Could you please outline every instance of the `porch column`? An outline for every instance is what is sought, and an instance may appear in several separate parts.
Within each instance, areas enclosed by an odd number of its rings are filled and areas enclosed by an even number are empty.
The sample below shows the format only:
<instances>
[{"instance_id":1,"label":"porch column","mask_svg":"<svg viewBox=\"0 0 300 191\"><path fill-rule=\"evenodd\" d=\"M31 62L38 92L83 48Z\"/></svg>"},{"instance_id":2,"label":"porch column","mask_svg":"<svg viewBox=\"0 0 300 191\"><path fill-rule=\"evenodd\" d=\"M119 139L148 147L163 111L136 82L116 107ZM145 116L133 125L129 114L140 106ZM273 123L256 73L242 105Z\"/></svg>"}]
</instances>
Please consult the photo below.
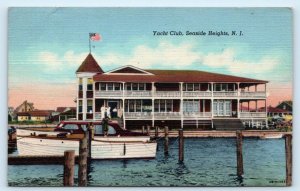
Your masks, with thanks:
<instances>
[{"instance_id":1,"label":"porch column","mask_svg":"<svg viewBox=\"0 0 300 191\"><path fill-rule=\"evenodd\" d=\"M154 100L152 97L152 126L153 128L155 124L154 123L155 119L154 112Z\"/></svg>"},{"instance_id":2,"label":"porch column","mask_svg":"<svg viewBox=\"0 0 300 191\"><path fill-rule=\"evenodd\" d=\"M183 88L183 82L180 82L180 108L181 122L181 128L183 128L183 90L182 92Z\"/></svg>"},{"instance_id":3,"label":"porch column","mask_svg":"<svg viewBox=\"0 0 300 191\"><path fill-rule=\"evenodd\" d=\"M250 106L249 102L251 101L248 101L248 112L250 111L249 104Z\"/></svg>"},{"instance_id":4,"label":"porch column","mask_svg":"<svg viewBox=\"0 0 300 191\"><path fill-rule=\"evenodd\" d=\"M211 118L213 118L214 114L213 100L212 98L211 100Z\"/></svg>"},{"instance_id":5,"label":"porch column","mask_svg":"<svg viewBox=\"0 0 300 191\"><path fill-rule=\"evenodd\" d=\"M123 112L123 123L124 129L126 129L126 125L125 112L125 100L123 97L122 101L122 105L123 109L122 108Z\"/></svg>"},{"instance_id":6,"label":"porch column","mask_svg":"<svg viewBox=\"0 0 300 191\"><path fill-rule=\"evenodd\" d=\"M121 90L123 90L122 93L124 99L125 93L125 82L122 82L123 89Z\"/></svg>"},{"instance_id":7,"label":"porch column","mask_svg":"<svg viewBox=\"0 0 300 191\"><path fill-rule=\"evenodd\" d=\"M237 118L240 118L240 99L237 99Z\"/></svg>"},{"instance_id":8,"label":"porch column","mask_svg":"<svg viewBox=\"0 0 300 191\"><path fill-rule=\"evenodd\" d=\"M255 84L255 92L257 92L257 84Z\"/></svg>"},{"instance_id":9,"label":"porch column","mask_svg":"<svg viewBox=\"0 0 300 191\"><path fill-rule=\"evenodd\" d=\"M82 88L83 92L82 105L82 112L83 118L81 119L86 120L87 108L87 93L86 95L87 91L87 79L88 78L84 77L82 79Z\"/></svg>"},{"instance_id":10,"label":"porch column","mask_svg":"<svg viewBox=\"0 0 300 191\"><path fill-rule=\"evenodd\" d=\"M265 85L265 96L267 96L267 90L266 92L267 86L266 82Z\"/></svg>"},{"instance_id":11,"label":"porch column","mask_svg":"<svg viewBox=\"0 0 300 191\"><path fill-rule=\"evenodd\" d=\"M93 119L96 120L96 112L95 114L96 109L95 96L95 85L96 85L94 81L93 82Z\"/></svg>"},{"instance_id":12,"label":"porch column","mask_svg":"<svg viewBox=\"0 0 300 191\"><path fill-rule=\"evenodd\" d=\"M211 94L213 98L214 94L213 91L214 93L214 86L213 88L214 84L213 82L210 83L211 87Z\"/></svg>"},{"instance_id":13,"label":"porch column","mask_svg":"<svg viewBox=\"0 0 300 191\"><path fill-rule=\"evenodd\" d=\"M240 81L239 83L238 81L237 86L238 98L240 95L240 87L239 89L240 85Z\"/></svg>"},{"instance_id":14,"label":"porch column","mask_svg":"<svg viewBox=\"0 0 300 191\"><path fill-rule=\"evenodd\" d=\"M155 96L156 89L154 83L155 82L150 83L152 84L151 90L152 94L152 96Z\"/></svg>"},{"instance_id":15,"label":"porch column","mask_svg":"<svg viewBox=\"0 0 300 191\"><path fill-rule=\"evenodd\" d=\"M78 118L79 112L79 88L80 78L77 78L77 86L76 90L78 91L76 91L77 95L76 108L76 118L78 121L79 116Z\"/></svg>"},{"instance_id":16,"label":"porch column","mask_svg":"<svg viewBox=\"0 0 300 191\"><path fill-rule=\"evenodd\" d=\"M203 99L203 116L205 116L205 99ZM199 101L200 103L200 100Z\"/></svg>"},{"instance_id":17,"label":"porch column","mask_svg":"<svg viewBox=\"0 0 300 191\"><path fill-rule=\"evenodd\" d=\"M258 111L257 104L257 100L255 100L256 105L255 103L256 107L256 113Z\"/></svg>"}]
</instances>

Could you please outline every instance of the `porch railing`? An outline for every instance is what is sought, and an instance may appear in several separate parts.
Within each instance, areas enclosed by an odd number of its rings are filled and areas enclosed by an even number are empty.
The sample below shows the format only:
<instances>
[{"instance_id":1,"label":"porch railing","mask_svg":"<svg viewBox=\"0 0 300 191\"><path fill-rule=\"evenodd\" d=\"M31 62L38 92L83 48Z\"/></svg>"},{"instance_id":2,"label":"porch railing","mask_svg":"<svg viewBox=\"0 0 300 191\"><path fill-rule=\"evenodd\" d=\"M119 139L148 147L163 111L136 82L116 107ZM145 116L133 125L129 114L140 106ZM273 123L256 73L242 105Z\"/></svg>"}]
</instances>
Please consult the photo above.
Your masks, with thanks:
<instances>
[{"instance_id":1,"label":"porch railing","mask_svg":"<svg viewBox=\"0 0 300 191\"><path fill-rule=\"evenodd\" d=\"M212 113L210 112L183 112L183 117L186 118L208 118L212 116Z\"/></svg>"},{"instance_id":2,"label":"porch railing","mask_svg":"<svg viewBox=\"0 0 300 191\"><path fill-rule=\"evenodd\" d=\"M150 91L125 91L124 94L125 97L152 97L152 92Z\"/></svg>"},{"instance_id":3,"label":"porch railing","mask_svg":"<svg viewBox=\"0 0 300 191\"><path fill-rule=\"evenodd\" d=\"M152 112L125 112L125 118L128 119L147 119L151 120L152 118Z\"/></svg>"},{"instance_id":4,"label":"porch railing","mask_svg":"<svg viewBox=\"0 0 300 191\"><path fill-rule=\"evenodd\" d=\"M123 95L123 91L95 91L95 97L122 97Z\"/></svg>"},{"instance_id":5,"label":"porch railing","mask_svg":"<svg viewBox=\"0 0 300 191\"><path fill-rule=\"evenodd\" d=\"M183 91L183 97L210 97L212 94L210 91Z\"/></svg>"},{"instance_id":6,"label":"porch railing","mask_svg":"<svg viewBox=\"0 0 300 191\"><path fill-rule=\"evenodd\" d=\"M238 92L236 91L214 91L213 94L214 97L231 97L238 96Z\"/></svg>"},{"instance_id":7,"label":"porch railing","mask_svg":"<svg viewBox=\"0 0 300 191\"><path fill-rule=\"evenodd\" d=\"M243 97L266 97L266 92L240 92L240 96Z\"/></svg>"},{"instance_id":8,"label":"porch railing","mask_svg":"<svg viewBox=\"0 0 300 191\"><path fill-rule=\"evenodd\" d=\"M240 112L240 118L257 118L255 117L261 118L259 117L263 118L267 117L267 116L266 112Z\"/></svg>"},{"instance_id":9,"label":"porch railing","mask_svg":"<svg viewBox=\"0 0 300 191\"><path fill-rule=\"evenodd\" d=\"M180 91L156 91L155 94L156 97L180 97L181 95Z\"/></svg>"},{"instance_id":10,"label":"porch railing","mask_svg":"<svg viewBox=\"0 0 300 191\"><path fill-rule=\"evenodd\" d=\"M181 113L179 112L154 112L154 117L160 119L171 119L169 118L176 119L180 119L181 117Z\"/></svg>"}]
</instances>

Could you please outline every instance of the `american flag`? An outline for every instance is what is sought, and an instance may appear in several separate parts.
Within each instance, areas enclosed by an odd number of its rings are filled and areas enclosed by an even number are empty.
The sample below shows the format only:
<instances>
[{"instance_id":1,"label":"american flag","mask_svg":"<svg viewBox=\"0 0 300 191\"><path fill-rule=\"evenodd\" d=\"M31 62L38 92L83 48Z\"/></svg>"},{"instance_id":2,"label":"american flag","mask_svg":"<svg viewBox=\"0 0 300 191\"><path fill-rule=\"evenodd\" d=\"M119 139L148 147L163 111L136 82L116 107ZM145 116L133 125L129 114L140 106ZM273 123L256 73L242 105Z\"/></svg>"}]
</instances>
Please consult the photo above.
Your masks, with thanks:
<instances>
[{"instance_id":1,"label":"american flag","mask_svg":"<svg viewBox=\"0 0 300 191\"><path fill-rule=\"evenodd\" d=\"M89 35L91 40L94 41L99 41L101 39L101 35L100 37L99 33L90 33Z\"/></svg>"}]
</instances>

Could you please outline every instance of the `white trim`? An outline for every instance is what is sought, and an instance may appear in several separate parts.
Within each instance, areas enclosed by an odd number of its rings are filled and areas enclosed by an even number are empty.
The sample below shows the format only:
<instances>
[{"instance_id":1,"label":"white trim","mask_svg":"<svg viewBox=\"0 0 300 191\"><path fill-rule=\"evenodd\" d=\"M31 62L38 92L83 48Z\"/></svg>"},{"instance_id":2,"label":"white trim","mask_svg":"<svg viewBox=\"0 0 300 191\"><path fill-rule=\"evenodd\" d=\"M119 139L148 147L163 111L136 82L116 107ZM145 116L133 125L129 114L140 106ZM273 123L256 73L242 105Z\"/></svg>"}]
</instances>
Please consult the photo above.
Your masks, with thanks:
<instances>
[{"instance_id":1,"label":"white trim","mask_svg":"<svg viewBox=\"0 0 300 191\"><path fill-rule=\"evenodd\" d=\"M151 73L137 67L130 65L127 65L120 67L109 71L102 74L107 75L109 74L110 75L155 75ZM112 73L114 72L125 68L129 68L128 67L141 72L144 74L138 73Z\"/></svg>"}]
</instances>

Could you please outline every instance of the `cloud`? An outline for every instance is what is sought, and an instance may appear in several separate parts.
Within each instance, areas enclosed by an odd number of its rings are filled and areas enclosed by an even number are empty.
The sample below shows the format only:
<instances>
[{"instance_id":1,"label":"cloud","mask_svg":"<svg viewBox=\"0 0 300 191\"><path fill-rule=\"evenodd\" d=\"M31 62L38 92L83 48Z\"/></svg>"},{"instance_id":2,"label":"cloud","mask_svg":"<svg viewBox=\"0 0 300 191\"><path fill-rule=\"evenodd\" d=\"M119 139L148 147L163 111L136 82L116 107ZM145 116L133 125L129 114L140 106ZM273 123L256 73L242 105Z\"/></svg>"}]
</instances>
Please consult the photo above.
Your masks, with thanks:
<instances>
[{"instance_id":1,"label":"cloud","mask_svg":"<svg viewBox=\"0 0 300 191\"><path fill-rule=\"evenodd\" d=\"M257 61L253 61L238 59L236 58L238 55L234 49L228 48L223 51L224 52L218 53L210 53L206 55L204 55L202 60L202 64L213 68L223 68L227 70L229 72L233 74L252 74L256 73L258 74L262 74L266 72L269 72L279 65L281 59L277 56L272 56L272 57L268 55L264 56L259 60Z\"/></svg>"},{"instance_id":2,"label":"cloud","mask_svg":"<svg viewBox=\"0 0 300 191\"><path fill-rule=\"evenodd\" d=\"M126 55L118 53L109 53L101 55L99 59L102 65L133 65L142 68L150 68L155 66L159 66L179 68L189 66L196 62L200 61L201 56L202 55L192 49L196 48L192 44L184 43L177 45L167 42L160 42L156 47L150 47L145 45L141 45L134 48L134 49L130 55Z\"/></svg>"},{"instance_id":3,"label":"cloud","mask_svg":"<svg viewBox=\"0 0 300 191\"><path fill-rule=\"evenodd\" d=\"M75 54L74 51L70 50L69 50L62 56L60 56L56 53L49 51L40 52L38 55L38 60L37 58L38 64L41 64L45 66L44 69L46 70L55 71L60 70L58 71L64 70L70 67L79 67L79 66L85 58L87 55L87 53L85 53Z\"/></svg>"}]
</instances>

